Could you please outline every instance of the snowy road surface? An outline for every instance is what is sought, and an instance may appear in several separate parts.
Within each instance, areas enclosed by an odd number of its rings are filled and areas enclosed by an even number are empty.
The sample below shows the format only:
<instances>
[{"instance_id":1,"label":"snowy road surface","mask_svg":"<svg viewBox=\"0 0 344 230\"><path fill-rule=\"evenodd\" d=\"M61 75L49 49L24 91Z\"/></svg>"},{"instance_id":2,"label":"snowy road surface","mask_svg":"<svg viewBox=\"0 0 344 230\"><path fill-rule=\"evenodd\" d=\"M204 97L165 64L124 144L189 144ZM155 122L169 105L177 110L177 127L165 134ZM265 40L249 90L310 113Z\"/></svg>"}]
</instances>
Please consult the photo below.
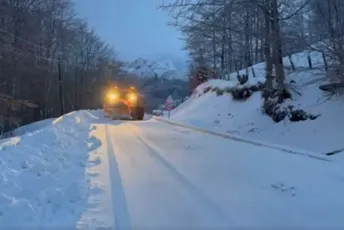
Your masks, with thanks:
<instances>
[{"instance_id":1,"label":"snowy road surface","mask_svg":"<svg viewBox=\"0 0 344 230\"><path fill-rule=\"evenodd\" d=\"M89 160L96 164L88 169L88 175L92 175L90 181L93 193L88 199L88 209L84 213L78 224L79 229L211 229L242 229L246 228L265 229L327 229L344 227L344 192L344 173L335 163L318 160L234 141L173 126L152 120L140 122L94 122L95 127L91 133L99 142L99 146L93 150Z\"/></svg>"}]
</instances>

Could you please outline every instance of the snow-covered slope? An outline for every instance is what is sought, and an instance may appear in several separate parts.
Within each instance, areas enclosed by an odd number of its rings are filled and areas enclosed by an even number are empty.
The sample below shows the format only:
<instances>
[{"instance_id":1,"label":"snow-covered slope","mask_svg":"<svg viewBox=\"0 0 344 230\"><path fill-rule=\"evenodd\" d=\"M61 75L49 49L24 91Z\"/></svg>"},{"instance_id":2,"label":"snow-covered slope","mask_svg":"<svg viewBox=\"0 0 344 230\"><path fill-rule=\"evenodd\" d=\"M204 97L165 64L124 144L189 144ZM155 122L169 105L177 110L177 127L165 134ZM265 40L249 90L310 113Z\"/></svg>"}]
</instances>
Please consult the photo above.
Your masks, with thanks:
<instances>
[{"instance_id":1,"label":"snow-covered slope","mask_svg":"<svg viewBox=\"0 0 344 230\"><path fill-rule=\"evenodd\" d=\"M295 94L293 100L289 103L305 110L313 114L318 114L322 115L315 120L292 122L287 120L277 123L273 122L271 118L262 114L261 105L263 101L259 92L254 93L247 101L243 102L234 101L231 95L227 93L221 96L217 96L215 92L204 93L204 89L209 86L222 88L231 87L238 84L235 77L236 73L231 74L231 81L217 80L213 80L198 87L193 95L184 103L172 111L172 119L185 123L204 128L225 133L234 134L269 142L277 144L287 145L296 148L322 153L344 148L343 138L344 134L344 130L341 125L343 120L342 114L344 114L344 103L342 98L333 98L329 99L318 87L324 80L325 73L322 69L323 65L321 54L312 51L311 56L313 64L313 69L309 69L307 57L307 53L298 53L293 55L292 58L297 70L293 72L290 69L290 63L288 58L284 58L284 63L287 68L289 73L286 79L295 81L293 88L303 95ZM253 66L257 77L253 78L251 70L249 72L251 84L264 79L264 62ZM246 72L242 69L241 74Z\"/></svg>"},{"instance_id":2,"label":"snow-covered slope","mask_svg":"<svg viewBox=\"0 0 344 230\"><path fill-rule=\"evenodd\" d=\"M148 59L139 58L127 64L126 63L126 68L125 68L128 72L133 73L141 77L146 78L155 77L160 78L173 79L177 79L186 80L185 71L186 70L176 68L174 64L170 61L165 61L161 62L146 60Z\"/></svg>"}]
</instances>

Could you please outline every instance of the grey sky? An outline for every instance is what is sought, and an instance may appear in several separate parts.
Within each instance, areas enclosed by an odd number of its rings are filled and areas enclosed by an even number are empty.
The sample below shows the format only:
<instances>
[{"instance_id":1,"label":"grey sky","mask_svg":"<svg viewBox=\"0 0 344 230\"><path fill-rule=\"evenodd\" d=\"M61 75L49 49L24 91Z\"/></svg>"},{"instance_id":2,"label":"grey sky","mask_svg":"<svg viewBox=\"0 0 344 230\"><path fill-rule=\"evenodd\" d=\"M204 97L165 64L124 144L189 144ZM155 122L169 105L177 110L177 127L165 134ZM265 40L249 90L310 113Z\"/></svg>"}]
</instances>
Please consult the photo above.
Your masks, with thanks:
<instances>
[{"instance_id":1,"label":"grey sky","mask_svg":"<svg viewBox=\"0 0 344 230\"><path fill-rule=\"evenodd\" d=\"M126 60L134 59L138 57L155 58L161 58L166 59L169 55L173 59L185 57L185 53L181 49L184 43L178 39L181 35L176 29L166 25L169 19L167 13L155 8L163 1L161 0L74 0L76 4L76 9L80 17L87 19L91 27L95 29L99 35L109 43L114 45L120 57Z\"/></svg>"}]
</instances>

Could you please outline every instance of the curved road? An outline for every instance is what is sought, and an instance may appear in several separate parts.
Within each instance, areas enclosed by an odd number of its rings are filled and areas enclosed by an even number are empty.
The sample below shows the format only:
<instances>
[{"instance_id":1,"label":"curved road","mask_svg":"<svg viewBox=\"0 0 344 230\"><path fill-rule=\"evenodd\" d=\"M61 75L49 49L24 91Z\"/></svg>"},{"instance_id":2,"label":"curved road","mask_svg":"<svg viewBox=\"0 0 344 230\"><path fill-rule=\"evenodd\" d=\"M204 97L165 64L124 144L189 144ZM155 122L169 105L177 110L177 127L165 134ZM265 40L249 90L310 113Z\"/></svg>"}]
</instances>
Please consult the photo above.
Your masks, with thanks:
<instances>
[{"instance_id":1,"label":"curved road","mask_svg":"<svg viewBox=\"0 0 344 230\"><path fill-rule=\"evenodd\" d=\"M252 228L259 229L301 229L325 227L327 228L344 226L344 201L342 193L344 189L344 172L333 163L290 154L234 141L173 126L152 120L140 122L114 122L107 124L98 124L94 134L101 142L101 147L95 151L100 157L101 163L93 171L94 176L91 182L102 188L103 193L94 194L93 206L89 206L93 217L110 227L101 229L244 229Z\"/></svg>"}]
</instances>

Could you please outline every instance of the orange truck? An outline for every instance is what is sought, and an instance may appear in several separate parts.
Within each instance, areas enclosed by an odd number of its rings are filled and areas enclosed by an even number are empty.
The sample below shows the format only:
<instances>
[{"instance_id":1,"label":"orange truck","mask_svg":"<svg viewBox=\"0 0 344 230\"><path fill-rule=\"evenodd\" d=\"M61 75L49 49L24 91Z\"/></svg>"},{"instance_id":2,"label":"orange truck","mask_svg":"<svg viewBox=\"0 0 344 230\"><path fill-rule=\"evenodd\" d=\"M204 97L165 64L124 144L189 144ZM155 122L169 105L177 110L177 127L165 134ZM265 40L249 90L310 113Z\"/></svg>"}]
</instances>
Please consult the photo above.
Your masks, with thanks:
<instances>
[{"instance_id":1,"label":"orange truck","mask_svg":"<svg viewBox=\"0 0 344 230\"><path fill-rule=\"evenodd\" d=\"M103 102L104 116L113 119L122 119L124 118L134 120L143 120L144 116L144 96L139 94L137 90L133 87L125 88L120 88L116 86L110 86L106 91Z\"/></svg>"}]
</instances>

